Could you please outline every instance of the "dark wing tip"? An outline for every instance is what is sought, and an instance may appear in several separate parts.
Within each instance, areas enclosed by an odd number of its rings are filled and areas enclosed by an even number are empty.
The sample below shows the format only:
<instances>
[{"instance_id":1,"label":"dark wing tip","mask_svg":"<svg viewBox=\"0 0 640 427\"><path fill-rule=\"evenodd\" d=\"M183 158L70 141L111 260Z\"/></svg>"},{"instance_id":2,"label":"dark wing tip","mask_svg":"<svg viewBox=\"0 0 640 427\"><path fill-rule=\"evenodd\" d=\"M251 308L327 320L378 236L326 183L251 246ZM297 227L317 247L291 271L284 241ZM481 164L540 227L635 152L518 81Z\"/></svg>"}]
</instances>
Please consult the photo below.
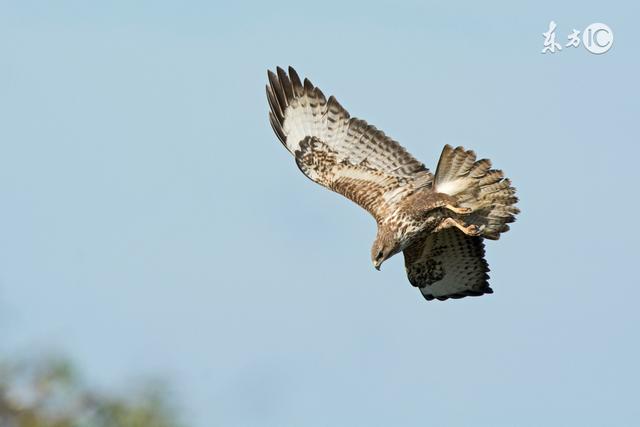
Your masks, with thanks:
<instances>
[{"instance_id":1,"label":"dark wing tip","mask_svg":"<svg viewBox=\"0 0 640 427\"><path fill-rule=\"evenodd\" d=\"M275 81L276 83L277 81L277 75L272 71L268 69L267 71L267 75L269 83L273 85Z\"/></svg>"},{"instance_id":2,"label":"dark wing tip","mask_svg":"<svg viewBox=\"0 0 640 427\"><path fill-rule=\"evenodd\" d=\"M325 99L321 91L313 86L313 84L307 79L302 82L298 74L292 66L287 66L288 74L284 67L276 66L275 71L267 70L268 83L266 86L266 92L268 101L270 108L269 120L279 140L286 146L286 135L284 131L284 127L285 115L288 108L297 105L296 100L306 95L315 98L321 102ZM336 101L335 105L340 105Z\"/></svg>"},{"instance_id":3,"label":"dark wing tip","mask_svg":"<svg viewBox=\"0 0 640 427\"><path fill-rule=\"evenodd\" d=\"M314 87L310 80L307 78L305 78L303 84L305 91L310 92L314 90Z\"/></svg>"},{"instance_id":4,"label":"dark wing tip","mask_svg":"<svg viewBox=\"0 0 640 427\"><path fill-rule=\"evenodd\" d=\"M289 66L289 74L294 90L296 96L302 96L304 92L303 84L302 83L299 76L293 67Z\"/></svg>"},{"instance_id":5,"label":"dark wing tip","mask_svg":"<svg viewBox=\"0 0 640 427\"><path fill-rule=\"evenodd\" d=\"M284 114L274 93L270 85L266 85L266 92L268 101L272 114L278 118L279 122L284 122Z\"/></svg>"},{"instance_id":6,"label":"dark wing tip","mask_svg":"<svg viewBox=\"0 0 640 427\"><path fill-rule=\"evenodd\" d=\"M283 112L285 111L288 104L282 84L278 76L269 70L268 75L269 83L281 110Z\"/></svg>"},{"instance_id":7,"label":"dark wing tip","mask_svg":"<svg viewBox=\"0 0 640 427\"><path fill-rule=\"evenodd\" d=\"M277 66L275 72L269 69L267 71L268 82L267 89L267 95L271 109L277 119L281 122L283 122L286 109L290 106L293 100L303 95L308 85L312 91L315 88L305 79L304 86L295 70L291 67L288 67L289 75L282 67Z\"/></svg>"},{"instance_id":8,"label":"dark wing tip","mask_svg":"<svg viewBox=\"0 0 640 427\"><path fill-rule=\"evenodd\" d=\"M285 71L281 68L277 66L277 75L285 95L286 101L288 106L290 104L295 95L293 91L293 86L289 77Z\"/></svg>"},{"instance_id":9,"label":"dark wing tip","mask_svg":"<svg viewBox=\"0 0 640 427\"><path fill-rule=\"evenodd\" d=\"M276 118L273 112L269 112L269 120L273 130L282 144L286 146L286 137L283 131L282 127L280 123Z\"/></svg>"},{"instance_id":10,"label":"dark wing tip","mask_svg":"<svg viewBox=\"0 0 640 427\"><path fill-rule=\"evenodd\" d=\"M269 118L271 125L279 140L286 146L286 136L283 129L284 119L286 110L297 93L296 89L295 78L293 83L283 68L277 66L275 72L267 69L268 84L266 87L266 92L270 110Z\"/></svg>"}]
</instances>

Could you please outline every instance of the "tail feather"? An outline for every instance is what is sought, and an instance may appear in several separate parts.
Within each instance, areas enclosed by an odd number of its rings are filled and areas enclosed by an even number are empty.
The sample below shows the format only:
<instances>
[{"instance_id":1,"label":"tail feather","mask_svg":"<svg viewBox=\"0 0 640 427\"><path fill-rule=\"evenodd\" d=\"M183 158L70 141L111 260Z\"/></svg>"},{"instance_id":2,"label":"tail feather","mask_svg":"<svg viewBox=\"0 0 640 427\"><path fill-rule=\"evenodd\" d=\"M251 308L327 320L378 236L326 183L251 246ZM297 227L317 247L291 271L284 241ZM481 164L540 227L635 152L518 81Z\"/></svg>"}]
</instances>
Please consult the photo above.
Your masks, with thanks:
<instances>
[{"instance_id":1,"label":"tail feather","mask_svg":"<svg viewBox=\"0 0 640 427\"><path fill-rule=\"evenodd\" d=\"M503 172L500 170L489 170L485 175L479 178L480 182L478 183L482 186L484 186L492 184L497 182L504 178Z\"/></svg>"},{"instance_id":2,"label":"tail feather","mask_svg":"<svg viewBox=\"0 0 640 427\"><path fill-rule=\"evenodd\" d=\"M508 223L515 222L515 215L519 213L519 209L513 205L519 201L515 195L515 188L511 186L511 181L505 177L501 170L491 169L491 161L487 159L476 160L476 155L473 151L458 147L454 149L447 144L443 150L437 168L434 180L434 191L447 194L456 198L460 207L468 207L473 211L464 218L467 224L474 224L483 228L482 236L491 239L498 239L500 234L509 230Z\"/></svg>"},{"instance_id":3,"label":"tail feather","mask_svg":"<svg viewBox=\"0 0 640 427\"><path fill-rule=\"evenodd\" d=\"M474 178L480 178L485 177L490 170L492 165L490 159L482 159L476 162L475 162L472 168L469 173L469 177Z\"/></svg>"}]
</instances>

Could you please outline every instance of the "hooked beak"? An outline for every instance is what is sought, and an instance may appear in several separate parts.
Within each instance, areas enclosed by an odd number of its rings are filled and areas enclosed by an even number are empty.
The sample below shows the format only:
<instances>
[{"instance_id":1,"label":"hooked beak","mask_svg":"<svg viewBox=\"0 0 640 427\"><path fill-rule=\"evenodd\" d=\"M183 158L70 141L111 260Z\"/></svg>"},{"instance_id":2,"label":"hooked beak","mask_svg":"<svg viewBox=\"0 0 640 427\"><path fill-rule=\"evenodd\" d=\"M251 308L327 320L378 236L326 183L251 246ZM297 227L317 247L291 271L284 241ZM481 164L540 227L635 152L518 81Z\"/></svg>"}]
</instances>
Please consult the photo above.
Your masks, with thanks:
<instances>
[{"instance_id":1,"label":"hooked beak","mask_svg":"<svg viewBox=\"0 0 640 427\"><path fill-rule=\"evenodd\" d=\"M374 262L374 264L373 264L375 269L379 271L380 271L381 263Z\"/></svg>"}]
</instances>

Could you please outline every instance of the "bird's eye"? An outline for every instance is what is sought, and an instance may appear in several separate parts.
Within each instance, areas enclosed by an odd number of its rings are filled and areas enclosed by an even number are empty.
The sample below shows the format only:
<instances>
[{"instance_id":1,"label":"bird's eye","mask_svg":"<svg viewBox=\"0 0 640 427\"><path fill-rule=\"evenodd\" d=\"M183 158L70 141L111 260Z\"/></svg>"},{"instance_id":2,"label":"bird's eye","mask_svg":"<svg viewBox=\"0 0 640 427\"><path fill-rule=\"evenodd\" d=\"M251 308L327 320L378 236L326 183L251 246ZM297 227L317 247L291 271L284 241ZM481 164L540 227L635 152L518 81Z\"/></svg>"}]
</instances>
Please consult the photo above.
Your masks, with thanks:
<instances>
[{"instance_id":1,"label":"bird's eye","mask_svg":"<svg viewBox=\"0 0 640 427\"><path fill-rule=\"evenodd\" d=\"M381 251L383 250L379 251L376 257L377 260L378 258L378 260L382 258L383 256L383 251Z\"/></svg>"}]
</instances>

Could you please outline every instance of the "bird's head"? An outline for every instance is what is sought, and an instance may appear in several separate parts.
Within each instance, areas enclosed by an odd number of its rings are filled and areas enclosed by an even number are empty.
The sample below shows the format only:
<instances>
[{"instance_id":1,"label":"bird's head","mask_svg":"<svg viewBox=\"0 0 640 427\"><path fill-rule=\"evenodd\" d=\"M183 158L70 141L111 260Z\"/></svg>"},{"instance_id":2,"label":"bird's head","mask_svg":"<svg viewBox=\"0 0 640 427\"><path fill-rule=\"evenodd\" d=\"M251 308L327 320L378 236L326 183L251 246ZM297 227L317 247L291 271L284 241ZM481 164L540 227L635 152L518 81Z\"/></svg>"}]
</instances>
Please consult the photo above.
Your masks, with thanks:
<instances>
[{"instance_id":1,"label":"bird's head","mask_svg":"<svg viewBox=\"0 0 640 427\"><path fill-rule=\"evenodd\" d=\"M392 233L385 232L384 230L379 230L371 250L371 259L374 267L379 271L383 262L398 252L398 244L393 237Z\"/></svg>"}]
</instances>

